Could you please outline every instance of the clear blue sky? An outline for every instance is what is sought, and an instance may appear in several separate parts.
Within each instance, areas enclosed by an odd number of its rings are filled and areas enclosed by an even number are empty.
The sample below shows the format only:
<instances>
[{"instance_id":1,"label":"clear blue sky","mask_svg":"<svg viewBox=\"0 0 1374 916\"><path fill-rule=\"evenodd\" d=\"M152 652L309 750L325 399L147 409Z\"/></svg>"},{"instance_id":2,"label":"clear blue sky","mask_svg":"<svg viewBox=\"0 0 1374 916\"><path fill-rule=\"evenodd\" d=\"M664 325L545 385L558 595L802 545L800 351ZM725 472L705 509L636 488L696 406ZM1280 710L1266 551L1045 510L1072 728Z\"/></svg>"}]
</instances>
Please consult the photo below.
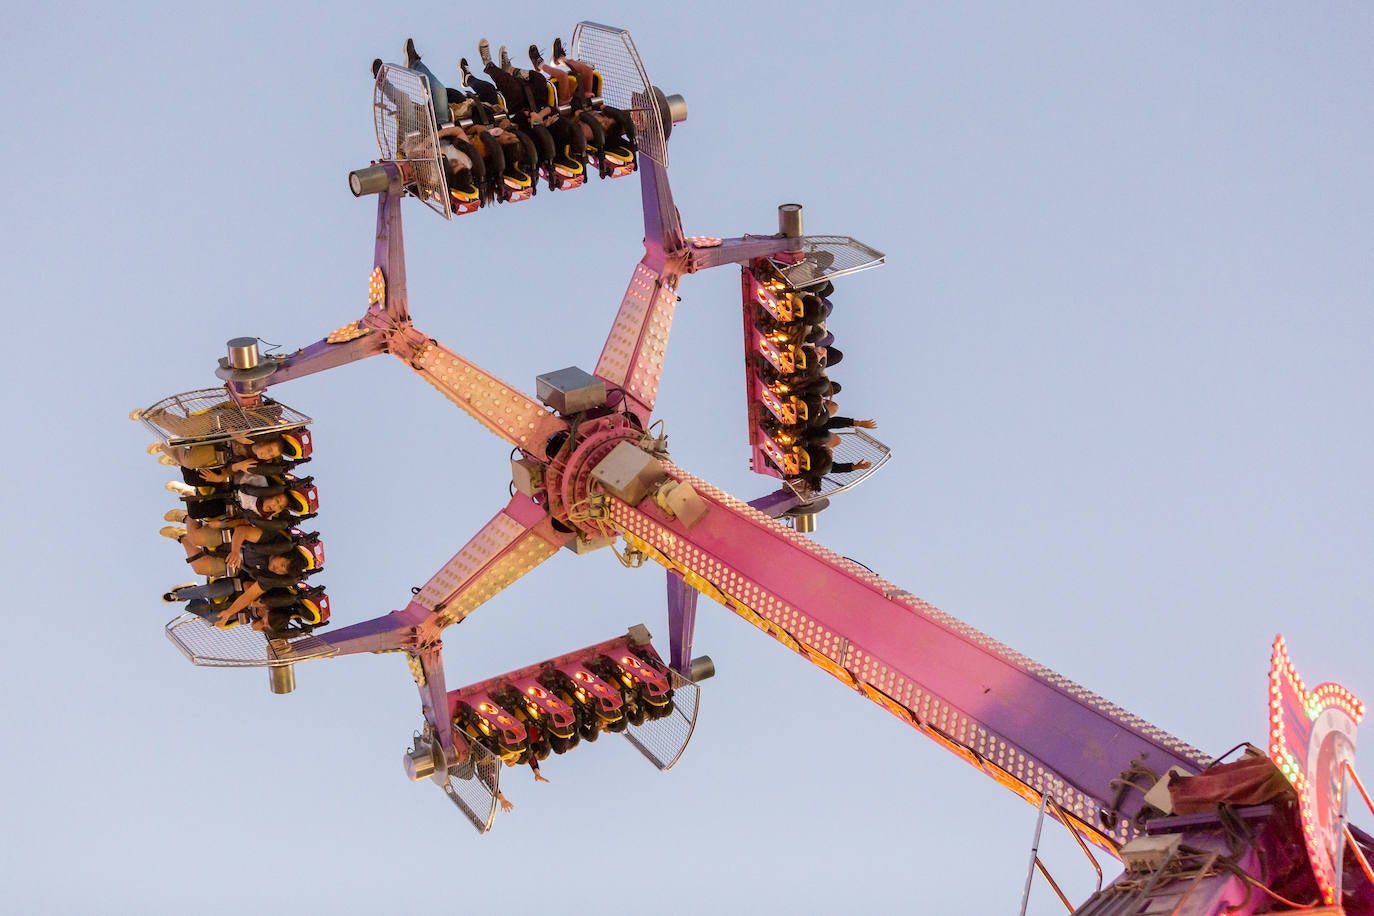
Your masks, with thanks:
<instances>
[{"instance_id":1,"label":"clear blue sky","mask_svg":"<svg viewBox=\"0 0 1374 916\"><path fill-rule=\"evenodd\" d=\"M368 62L397 59L407 34L442 75L484 35L517 53L587 18L630 28L654 81L692 107L671 143L673 187L689 234L773 232L777 203L802 201L809 232L853 235L889 254L888 266L842 283L835 297L845 412L876 417L897 458L821 518L819 540L1205 750L1264 740L1265 677L1271 638L1281 630L1308 683L1337 679L1371 702L1371 299L1374 13L1359 4L728 4L707 0L671 12L595 4L581 9L442 5L26 5L6 14L12 112L3 139L6 276L15 324L2 378L11 452L4 478L4 560L9 588L0 802L7 825L0 898L16 912L586 912L648 901L664 912L1015 912L1035 811L715 605L703 604L696 647L717 660L693 744L676 770L659 775L622 741L603 741L545 765L550 786L508 770L515 811L480 839L431 785L407 783L399 760L421 715L402 659L384 655L300 666L296 694L269 696L265 673L193 669L163 637L162 590L185 577L175 546L155 535L171 499L128 411L172 392L208 386L225 338L253 334L293 349L358 316L365 303L376 205L348 194L345 174L374 157ZM506 500L507 449L386 356L280 388L282 400L317 418L315 462L335 619L346 624L396 608ZM412 309L418 326L518 386L571 363L591 369L641 246L637 183L625 179L445 223L412 202L405 213ZM605 553L557 557L448 634L446 658L454 687L614 635L640 621L665 638L661 570L624 571ZM724 269L685 279L659 403L677 463L747 499L769 488L747 471L736 274ZM1089 891L1088 871L1060 836L1047 856L1076 899ZM1041 885L1032 913L1063 911Z\"/></svg>"}]
</instances>

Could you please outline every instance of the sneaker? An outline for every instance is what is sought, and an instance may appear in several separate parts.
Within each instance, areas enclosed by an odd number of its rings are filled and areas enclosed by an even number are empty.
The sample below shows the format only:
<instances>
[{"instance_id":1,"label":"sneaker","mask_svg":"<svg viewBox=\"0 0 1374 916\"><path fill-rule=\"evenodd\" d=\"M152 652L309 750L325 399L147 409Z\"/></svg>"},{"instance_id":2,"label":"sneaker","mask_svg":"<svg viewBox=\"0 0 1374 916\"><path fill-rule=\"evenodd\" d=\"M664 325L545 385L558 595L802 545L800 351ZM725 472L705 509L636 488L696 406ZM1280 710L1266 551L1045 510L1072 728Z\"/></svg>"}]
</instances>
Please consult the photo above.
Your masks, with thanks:
<instances>
[{"instance_id":1,"label":"sneaker","mask_svg":"<svg viewBox=\"0 0 1374 916\"><path fill-rule=\"evenodd\" d=\"M184 524L188 516L186 509L173 509L164 514L164 520L171 523Z\"/></svg>"},{"instance_id":2,"label":"sneaker","mask_svg":"<svg viewBox=\"0 0 1374 916\"><path fill-rule=\"evenodd\" d=\"M466 90L469 86L469 81L471 74L467 58L460 58L458 66L460 71L460 86Z\"/></svg>"},{"instance_id":3,"label":"sneaker","mask_svg":"<svg viewBox=\"0 0 1374 916\"><path fill-rule=\"evenodd\" d=\"M371 66L371 71L375 81L376 80L380 71L382 66L382 62L380 58L373 59Z\"/></svg>"},{"instance_id":4,"label":"sneaker","mask_svg":"<svg viewBox=\"0 0 1374 916\"><path fill-rule=\"evenodd\" d=\"M163 451L163 443L159 441L150 443L146 448L147 455L156 455Z\"/></svg>"},{"instance_id":5,"label":"sneaker","mask_svg":"<svg viewBox=\"0 0 1374 916\"><path fill-rule=\"evenodd\" d=\"M506 46L499 47L499 67L509 73L513 69L510 57Z\"/></svg>"},{"instance_id":6,"label":"sneaker","mask_svg":"<svg viewBox=\"0 0 1374 916\"><path fill-rule=\"evenodd\" d=\"M178 462L168 455L163 454L158 457L157 461L161 465L169 467L179 467Z\"/></svg>"},{"instance_id":7,"label":"sneaker","mask_svg":"<svg viewBox=\"0 0 1374 916\"><path fill-rule=\"evenodd\" d=\"M196 489L180 481L168 481L165 485L165 489L179 496L188 497L197 495Z\"/></svg>"},{"instance_id":8,"label":"sneaker","mask_svg":"<svg viewBox=\"0 0 1374 916\"><path fill-rule=\"evenodd\" d=\"M566 56L564 50L561 38L554 37L552 47L552 53L553 63L561 65L564 61Z\"/></svg>"},{"instance_id":9,"label":"sneaker","mask_svg":"<svg viewBox=\"0 0 1374 916\"><path fill-rule=\"evenodd\" d=\"M489 42L485 37L479 40L478 49L479 55L484 67L491 66L492 62L490 51Z\"/></svg>"},{"instance_id":10,"label":"sneaker","mask_svg":"<svg viewBox=\"0 0 1374 916\"><path fill-rule=\"evenodd\" d=\"M407 68L413 69L415 63L422 60L416 49L412 38L407 38L404 47L404 52Z\"/></svg>"},{"instance_id":11,"label":"sneaker","mask_svg":"<svg viewBox=\"0 0 1374 916\"><path fill-rule=\"evenodd\" d=\"M528 54L532 65L535 69L539 69L544 62L542 57L536 44L531 44L528 49Z\"/></svg>"},{"instance_id":12,"label":"sneaker","mask_svg":"<svg viewBox=\"0 0 1374 916\"><path fill-rule=\"evenodd\" d=\"M187 533L187 528L179 526L165 526L158 531L160 535L171 539L180 541Z\"/></svg>"}]
</instances>

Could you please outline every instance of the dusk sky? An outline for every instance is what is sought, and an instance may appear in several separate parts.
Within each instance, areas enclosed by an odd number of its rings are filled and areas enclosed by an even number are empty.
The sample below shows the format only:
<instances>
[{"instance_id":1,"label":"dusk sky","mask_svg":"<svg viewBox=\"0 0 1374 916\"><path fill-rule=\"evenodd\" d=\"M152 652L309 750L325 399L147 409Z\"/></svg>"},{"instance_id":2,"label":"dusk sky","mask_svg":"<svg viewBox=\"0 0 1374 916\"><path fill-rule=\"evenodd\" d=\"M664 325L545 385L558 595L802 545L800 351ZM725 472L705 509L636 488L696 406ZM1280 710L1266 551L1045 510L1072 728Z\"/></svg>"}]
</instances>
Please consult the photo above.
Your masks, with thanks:
<instances>
[{"instance_id":1,"label":"dusk sky","mask_svg":"<svg viewBox=\"0 0 1374 916\"><path fill-rule=\"evenodd\" d=\"M543 764L548 786L508 769L502 786L517 808L480 837L430 783L408 783L400 759L423 718L402 657L380 654L298 665L295 694L271 696L265 672L196 669L164 638L163 590L188 578L177 546L156 535L174 501L129 409L212 384L226 338L254 335L291 351L360 316L366 303L377 203L350 195L345 176L375 158L370 60L398 61L407 35L445 80L484 35L520 60L584 18L628 28L655 83L691 107L669 144L671 187L688 234L773 233L778 203L801 201L808 233L850 235L887 254L886 266L837 283L830 327L844 351L842 412L875 419L894 459L820 517L817 540L1207 752L1266 741L1265 684L1271 641L1280 631L1309 685L1332 679L1373 701L1374 496L1368 402L1374 381L1373 8L1360 3L732 4L707 0L677 7L428 4L26 5L8 11L4 45L18 86L0 151L10 183L3 230L16 336L1 370L10 424L3 541L12 619L6 641L0 910L19 913L578 913L652 907L659 913L1017 912L1036 810L716 604L702 600L695 649L715 659L694 738L676 769L660 774L620 739L605 739ZM384 356L275 388L272 395L312 417L325 571L336 627L396 610L508 499L509 451L395 359ZM412 200L404 205L410 304L417 327L531 394L538 373L594 364L642 245L637 178L591 184L446 222ZM558 555L444 635L450 688L647 626L667 654L663 570L628 571L606 552ZM684 278L657 407L676 464L746 500L773 489L748 469L737 270L723 268ZM1060 826L1052 826L1042 854L1076 903L1092 892L1093 874ZM1038 881L1030 913L1064 912Z\"/></svg>"}]
</instances>

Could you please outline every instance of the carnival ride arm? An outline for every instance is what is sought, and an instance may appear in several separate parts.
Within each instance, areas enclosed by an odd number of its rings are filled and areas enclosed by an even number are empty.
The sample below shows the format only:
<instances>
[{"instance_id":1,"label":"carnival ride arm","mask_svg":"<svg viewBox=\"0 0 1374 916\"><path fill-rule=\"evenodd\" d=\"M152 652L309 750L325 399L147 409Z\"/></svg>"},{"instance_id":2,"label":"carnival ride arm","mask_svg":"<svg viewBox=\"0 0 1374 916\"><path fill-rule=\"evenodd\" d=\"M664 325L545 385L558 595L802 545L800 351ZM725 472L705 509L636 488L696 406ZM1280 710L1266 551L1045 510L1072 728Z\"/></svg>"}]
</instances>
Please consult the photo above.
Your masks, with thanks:
<instances>
[{"instance_id":1,"label":"carnival ride arm","mask_svg":"<svg viewBox=\"0 0 1374 916\"><path fill-rule=\"evenodd\" d=\"M797 248L799 240L780 236L747 236L723 239L717 244L700 247L693 247L689 255L689 271L694 272L726 264L746 265L756 259L780 254Z\"/></svg>"},{"instance_id":2,"label":"carnival ride arm","mask_svg":"<svg viewBox=\"0 0 1374 916\"><path fill-rule=\"evenodd\" d=\"M472 611L542 563L572 537L554 530L544 509L522 495L517 495L462 547L417 593L400 615L401 619L416 621L414 646L409 648L412 671L419 689L424 716L450 761L466 757L465 744L455 744L439 636L443 628L461 621Z\"/></svg>"},{"instance_id":3,"label":"carnival ride arm","mask_svg":"<svg viewBox=\"0 0 1374 916\"><path fill-rule=\"evenodd\" d=\"M523 496L516 496L469 540L412 598L405 609L314 637L334 648L333 656L416 648L436 641L441 629L464 618L467 614L545 560L572 537L553 530L543 509Z\"/></svg>"},{"instance_id":4,"label":"carnival ride arm","mask_svg":"<svg viewBox=\"0 0 1374 916\"><path fill-rule=\"evenodd\" d=\"M415 371L484 427L512 445L540 455L551 436L567 428L567 423L536 401L497 378L438 342L411 329L407 334L408 343L404 350L395 350Z\"/></svg>"},{"instance_id":5,"label":"carnival ride arm","mask_svg":"<svg viewBox=\"0 0 1374 916\"><path fill-rule=\"evenodd\" d=\"M648 255L635 268L598 362L594 375L623 393L628 406L642 422L647 422L655 402L669 335L677 301L678 272L669 269L655 270Z\"/></svg>"},{"instance_id":6,"label":"carnival ride arm","mask_svg":"<svg viewBox=\"0 0 1374 916\"><path fill-rule=\"evenodd\" d=\"M707 514L690 529L647 500L635 507L611 498L611 517L631 545L680 575L690 584L1031 801L1049 793L1080 834L1111 850L1135 834L1132 817L1144 805L1139 793L1122 801L1112 783L1137 760L1160 774L1174 764L1195 772L1208 756L1083 688L702 481L669 466L671 476L686 481L711 505Z\"/></svg>"},{"instance_id":7,"label":"carnival ride arm","mask_svg":"<svg viewBox=\"0 0 1374 916\"><path fill-rule=\"evenodd\" d=\"M435 632L462 620L473 610L546 560L574 536L554 531L544 509L526 496L518 494L481 529L415 594L406 610L412 617L423 615Z\"/></svg>"},{"instance_id":8,"label":"carnival ride arm","mask_svg":"<svg viewBox=\"0 0 1374 916\"><path fill-rule=\"evenodd\" d=\"M387 351L395 334L408 328L410 323L406 287L406 272L401 217L401 202L404 196L400 169L393 163L384 163L390 182L387 190L379 194L374 264L370 278L368 304L361 319L318 341L276 360L274 371L262 382L274 385L339 366Z\"/></svg>"}]
</instances>

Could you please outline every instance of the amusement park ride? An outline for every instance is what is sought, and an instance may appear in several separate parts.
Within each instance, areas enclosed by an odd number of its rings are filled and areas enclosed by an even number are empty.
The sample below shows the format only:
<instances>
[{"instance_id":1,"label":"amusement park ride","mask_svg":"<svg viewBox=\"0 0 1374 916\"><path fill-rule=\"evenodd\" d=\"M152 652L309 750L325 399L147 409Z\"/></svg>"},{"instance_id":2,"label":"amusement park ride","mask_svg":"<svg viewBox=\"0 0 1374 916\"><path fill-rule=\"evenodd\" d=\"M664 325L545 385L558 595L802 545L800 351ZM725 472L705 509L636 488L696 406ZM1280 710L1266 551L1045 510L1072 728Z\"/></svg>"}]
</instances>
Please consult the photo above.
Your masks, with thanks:
<instances>
[{"instance_id":1,"label":"amusement park ride","mask_svg":"<svg viewBox=\"0 0 1374 916\"><path fill-rule=\"evenodd\" d=\"M537 761L610 731L622 734L660 770L673 767L690 738L698 711L699 682L714 673L710 659L691 655L698 594L705 594L1065 825L1091 860L1090 843L1125 863L1119 876L1074 910L1083 914L1243 914L1287 911L1374 914L1374 840L1346 823L1350 787L1369 803L1352 766L1360 703L1337 684L1305 689L1276 638L1270 677L1270 742L1227 763L1189 745L807 538L829 501L883 467L889 450L860 429L842 428L829 440L826 317L832 280L882 263L883 255L848 237L803 235L799 205L782 205L776 235L686 239L667 179L667 142L687 105L653 87L626 31L582 22L568 57L596 67L593 87L559 115L574 125L602 114L633 121L626 151L589 126L587 148L544 154L545 139L532 128L512 132L533 155L498 166L484 190L450 181L442 144L444 114L424 73L390 64L379 67L373 105L381 159L349 175L353 194L379 196L375 254L365 315L313 344L283 356L260 354L255 338L232 339L216 373L225 385L168 397L135 414L158 435L162 460L186 469L185 509L168 515L196 530L197 544L176 528L191 559L234 559L166 597L193 602L166 627L169 638L198 666L267 667L274 693L291 692L296 663L361 653L402 652L419 690L424 723L403 759L409 778L437 783L480 832L490 829L501 804L500 767ZM512 496L399 611L329 630L329 600L303 580L324 563L319 541L296 528L316 507L313 484L288 472L310 454L309 418L268 397L269 387L383 352L395 356L512 448ZM646 245L594 369L564 368L539 376L534 399L414 327L407 298L400 201L410 195L449 219L534 196L541 176L552 190L579 188L591 167L612 178L639 173ZM607 546L628 566L652 560L667 569L668 651L661 657L644 628L459 689L447 688L441 653L443 631L564 548L581 555ZM743 344L753 470L780 482L776 492L746 503L677 468L650 422L682 276L729 263L742 266ZM274 541L296 555L285 574L253 574L247 553ZM483 132L458 118L473 151Z\"/></svg>"}]
</instances>

